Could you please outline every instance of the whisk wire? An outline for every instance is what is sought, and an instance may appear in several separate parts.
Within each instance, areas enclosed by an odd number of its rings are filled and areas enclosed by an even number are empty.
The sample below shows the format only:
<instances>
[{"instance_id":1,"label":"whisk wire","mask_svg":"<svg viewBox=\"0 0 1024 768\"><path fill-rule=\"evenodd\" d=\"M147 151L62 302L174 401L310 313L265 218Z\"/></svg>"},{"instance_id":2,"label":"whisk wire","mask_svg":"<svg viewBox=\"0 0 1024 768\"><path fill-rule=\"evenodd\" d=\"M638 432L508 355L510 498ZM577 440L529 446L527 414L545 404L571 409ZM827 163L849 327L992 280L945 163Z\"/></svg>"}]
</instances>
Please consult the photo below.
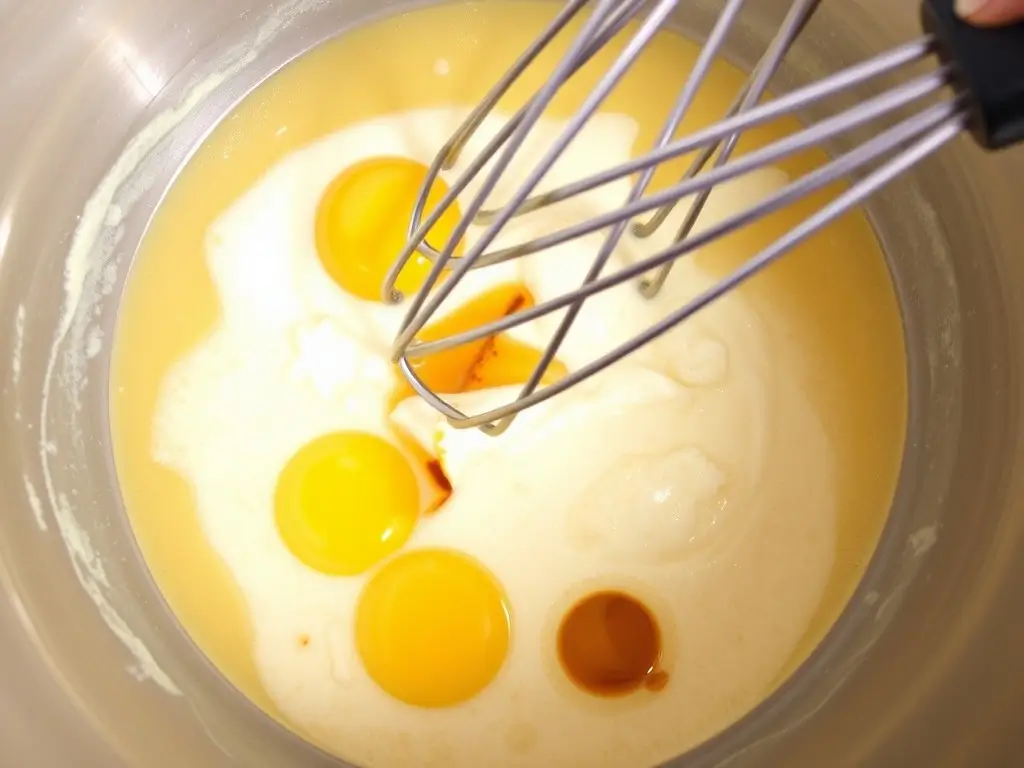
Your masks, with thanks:
<instances>
[{"instance_id":1,"label":"whisk wire","mask_svg":"<svg viewBox=\"0 0 1024 768\"><path fill-rule=\"evenodd\" d=\"M554 20L518 58L462 123L440 152L442 170L450 170L460 155L468 141L486 117L496 106L498 102L541 52L587 4L590 0L569 0L562 8Z\"/></svg>"},{"instance_id":2,"label":"whisk wire","mask_svg":"<svg viewBox=\"0 0 1024 768\"><path fill-rule=\"evenodd\" d=\"M736 113L744 111L757 103L762 97L790 46L812 15L820 0L802 0L791 7L778 32L760 61L740 98ZM708 188L699 193L690 206L685 219L676 235L678 241L690 234L705 206L712 190ZM656 296L667 279L673 264L670 262L657 271L654 277L641 280L639 287L641 294L648 298ZM646 227L634 227L634 234L640 237L648 237L653 234L675 206L675 202L670 202L652 218ZM729 135L725 138L713 167L721 167L727 163L735 148L740 136L738 132ZM697 175L704 167L705 162L692 165L687 174Z\"/></svg>"},{"instance_id":3,"label":"whisk wire","mask_svg":"<svg viewBox=\"0 0 1024 768\"><path fill-rule=\"evenodd\" d=\"M718 52L746 0L730 0L721 13L673 110L663 130L659 141L663 142L669 139L694 101L703 78ZM549 340L536 366L524 385L517 400L521 402L533 394L554 360L571 326L583 305L583 299L579 298L570 305ZM612 227L581 283L581 289L598 278L625 232L626 222L622 221ZM651 166L642 173L627 198L627 203L633 202L642 196L653 176L655 168ZM499 420L482 426L488 433L497 435L506 430L518 411L511 411ZM529 188L519 201L513 198L491 226L492 231L502 224L503 218L507 221L533 188ZM606 98L611 88L620 78L600 83L591 96L595 106ZM642 41L641 47L646 45L660 26L656 27L647 34L649 24L645 24L637 34L633 41ZM597 110L588 110L586 104L577 114L573 121L581 125ZM621 69L623 75L631 62L625 52L613 67L613 71Z\"/></svg>"}]
</instances>

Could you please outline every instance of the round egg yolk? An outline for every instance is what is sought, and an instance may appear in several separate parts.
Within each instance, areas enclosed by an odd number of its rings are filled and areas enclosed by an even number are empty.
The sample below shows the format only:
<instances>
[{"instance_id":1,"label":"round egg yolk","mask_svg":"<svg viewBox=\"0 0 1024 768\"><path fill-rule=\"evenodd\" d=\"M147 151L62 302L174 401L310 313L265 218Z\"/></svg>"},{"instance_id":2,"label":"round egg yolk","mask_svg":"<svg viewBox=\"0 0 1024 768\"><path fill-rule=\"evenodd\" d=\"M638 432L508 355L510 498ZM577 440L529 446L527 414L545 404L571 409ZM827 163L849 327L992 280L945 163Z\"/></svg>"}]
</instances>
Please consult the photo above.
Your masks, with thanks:
<instances>
[{"instance_id":1,"label":"round egg yolk","mask_svg":"<svg viewBox=\"0 0 1024 768\"><path fill-rule=\"evenodd\" d=\"M361 161L347 168L334 179L323 194L316 214L315 233L317 252L326 271L342 289L362 299L380 302L386 274L407 243L409 225L418 196L428 173L427 167L415 161L399 157L378 157ZM423 284L431 266L431 262L416 252L406 264L396 282L397 290L407 294L416 292ZM427 234L427 242L437 250L443 249L461 217L457 205L453 202ZM448 192L448 186L438 176L431 187L424 209L424 218L434 210ZM454 254L461 255L460 242Z\"/></svg>"},{"instance_id":2,"label":"round egg yolk","mask_svg":"<svg viewBox=\"0 0 1024 768\"><path fill-rule=\"evenodd\" d=\"M578 687L591 694L605 696L623 695L643 687L649 690L661 690L667 683L667 675L657 669L661 654L660 632L650 611L633 597L620 592L607 591L589 595L574 606L562 621L558 635L558 647L561 664L569 677Z\"/></svg>"},{"instance_id":3,"label":"round egg yolk","mask_svg":"<svg viewBox=\"0 0 1024 768\"><path fill-rule=\"evenodd\" d=\"M285 544L298 559L318 572L333 575L353 575L363 572L402 546L412 531L419 513L420 495L418 481L408 460L393 444L377 436L359 432L338 432L321 436L302 447L285 466L278 479L275 496L275 515L278 529Z\"/></svg>"},{"instance_id":4,"label":"round egg yolk","mask_svg":"<svg viewBox=\"0 0 1024 768\"><path fill-rule=\"evenodd\" d=\"M375 574L363 590L356 611L356 638L358 651L369 675L385 692L410 705L434 708L451 706L467 700L483 690L498 673L507 655L512 625L503 590L493 576L473 559L452 550L425 549L408 552L392 559Z\"/></svg>"}]
</instances>

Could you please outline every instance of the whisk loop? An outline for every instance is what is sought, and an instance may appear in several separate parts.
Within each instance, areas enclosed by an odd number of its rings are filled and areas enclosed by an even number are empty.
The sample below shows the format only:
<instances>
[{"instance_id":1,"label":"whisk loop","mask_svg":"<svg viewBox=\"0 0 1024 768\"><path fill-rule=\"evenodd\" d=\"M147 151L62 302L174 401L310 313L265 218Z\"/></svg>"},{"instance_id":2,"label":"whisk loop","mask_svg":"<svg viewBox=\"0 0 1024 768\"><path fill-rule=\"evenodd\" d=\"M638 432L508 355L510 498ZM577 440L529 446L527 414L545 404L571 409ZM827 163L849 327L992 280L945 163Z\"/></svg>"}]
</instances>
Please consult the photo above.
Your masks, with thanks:
<instances>
[{"instance_id":1,"label":"whisk loop","mask_svg":"<svg viewBox=\"0 0 1024 768\"><path fill-rule=\"evenodd\" d=\"M947 35L930 34L823 79L765 101L770 82L821 0L795 0L752 73L719 123L687 135L676 135L743 10L746 0L726 0L689 76L650 150L641 156L553 190L537 193L537 186L680 5L679 0L571 0L462 123L432 163L411 220L407 245L394 263L382 288L385 302L400 303L407 299L394 286L405 263L418 254L433 262L423 287L411 298L391 355L412 387L457 428L478 427L492 436L504 432L519 411L558 395L652 341L737 286L937 150L969 126L978 88L954 88L952 98L936 103L931 97L962 79L965 32L952 17L951 0L929 3L925 19ZM861 173L847 189L725 277L631 339L552 383L539 386L587 298L632 280L648 300L660 292L676 260L810 194ZM470 270L512 261L603 230L607 232L578 288L464 332L426 341L416 338ZM412 361L494 335L556 312L564 313L516 400L479 414L466 415L447 402L418 376ZM865 142L735 214L698 232L694 228L714 187L861 128L913 111ZM487 201L561 87L633 21L634 27L617 57L550 146L503 205L487 209ZM441 172L452 170L483 121L537 56L585 8L592 10L545 84L513 115L449 185L449 191L433 211L424 211L428 192ZM860 104L734 159L734 150L741 135L749 129L803 111L842 92L890 76L937 53L945 62ZM511 246L491 248L500 233L513 219L635 175L622 207ZM652 237L683 198L690 205L669 246L610 274L602 274L627 229L639 239ZM425 238L442 214L477 179L479 183L449 239L435 249ZM665 162L697 152L680 181L654 193L647 192L655 171ZM1001 39L992 57L1001 56L1003 67L1024 63L1023 27L1009 30L1015 40ZM464 255L455 256L455 249L473 223L484 229ZM1003 126L1004 144L1024 136L1024 121L1018 137Z\"/></svg>"}]
</instances>

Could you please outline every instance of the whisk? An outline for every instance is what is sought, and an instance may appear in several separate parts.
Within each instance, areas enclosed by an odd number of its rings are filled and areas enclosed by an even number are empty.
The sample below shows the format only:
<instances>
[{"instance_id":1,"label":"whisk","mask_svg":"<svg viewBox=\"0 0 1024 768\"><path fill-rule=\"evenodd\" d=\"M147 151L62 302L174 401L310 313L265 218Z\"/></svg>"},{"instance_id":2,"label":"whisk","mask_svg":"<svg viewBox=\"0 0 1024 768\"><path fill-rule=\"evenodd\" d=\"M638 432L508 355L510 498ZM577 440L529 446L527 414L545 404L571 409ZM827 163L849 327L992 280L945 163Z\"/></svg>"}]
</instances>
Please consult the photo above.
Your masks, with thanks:
<instances>
[{"instance_id":1,"label":"whisk","mask_svg":"<svg viewBox=\"0 0 1024 768\"><path fill-rule=\"evenodd\" d=\"M726 0L688 78L649 153L566 186L537 195L538 184L668 20L681 0L569 0L538 39L524 52L440 150L429 170L410 224L408 243L393 265L382 288L385 302L409 304L391 353L409 384L456 428L478 427L491 436L501 434L521 411L567 390L654 340L763 269L773 261L967 130L986 149L997 149L1024 139L1024 25L984 30L973 28L956 18L952 0L925 1L920 11L925 36L819 81L761 103L774 73L819 4L819 0L794 0L763 55L720 123L688 135L675 135L745 5L745 0ZM843 193L721 279L647 329L584 366L551 383L540 385L585 300L631 280L644 298L657 296L676 260L803 197L867 168ZM417 337L468 271L519 258L601 230L606 234L579 288L470 330L426 341ZM537 364L514 401L481 413L465 415L419 378L413 361L486 338L557 311L565 311ZM693 229L713 187L917 105L915 113L742 211L696 233ZM503 206L487 210L487 198L562 85L635 19L638 24L617 58L567 123L562 133ZM476 130L513 83L562 29L586 8L591 11L550 77L471 161L433 211L424 212L427 195L440 172L451 170ZM844 111L733 160L735 145L743 131L801 110L835 94L900 71L931 56L937 58L937 67ZM636 174L624 206L511 247L491 248L500 231L516 217ZM609 274L602 274L628 226L636 237L650 237L684 197L690 207L670 247ZM480 184L447 242L434 248L426 237L441 215L477 176ZM425 283L414 296L405 297L394 288L399 273L416 252L433 262ZM679 182L655 193L645 194L656 169L667 161L696 151L695 158ZM459 257L454 250L472 222L485 227L481 236ZM948 88L951 95L943 100L926 98Z\"/></svg>"}]
</instances>

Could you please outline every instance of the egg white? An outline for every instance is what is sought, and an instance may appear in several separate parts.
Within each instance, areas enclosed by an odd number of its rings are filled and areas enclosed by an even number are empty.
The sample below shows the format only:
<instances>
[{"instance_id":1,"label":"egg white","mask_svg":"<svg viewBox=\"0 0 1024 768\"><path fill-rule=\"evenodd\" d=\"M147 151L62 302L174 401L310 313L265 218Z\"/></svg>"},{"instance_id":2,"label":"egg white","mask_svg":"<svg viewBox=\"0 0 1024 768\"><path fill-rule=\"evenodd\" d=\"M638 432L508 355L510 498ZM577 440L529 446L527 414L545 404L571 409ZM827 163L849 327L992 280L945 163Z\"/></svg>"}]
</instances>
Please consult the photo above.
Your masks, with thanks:
<instances>
[{"instance_id":1,"label":"egg white","mask_svg":"<svg viewBox=\"0 0 1024 768\"><path fill-rule=\"evenodd\" d=\"M406 706L381 691L364 672L353 645L354 606L367 577L330 578L308 569L283 546L274 524L273 495L279 471L298 448L324 432L353 428L387 436L386 401L392 379L385 356L405 309L358 300L342 292L321 269L313 240L315 209L324 188L339 171L365 157L400 154L427 163L466 112L437 108L384 117L344 129L281 160L217 220L208 233L206 258L223 307L221 323L169 375L158 403L154 455L191 482L203 530L236 579L251 612L256 667L271 699L296 727L348 760L366 766L613 766L658 763L725 725L738 709L755 703L793 650L821 595L831 567L834 518L830 447L811 409L781 364L773 364L758 319L739 299L724 301L643 353L527 413L500 440L449 429L420 400L403 403L396 417L432 448L437 431L455 491L445 507L415 528L407 547L452 546L482 561L500 580L510 600L514 632L507 661L489 688L462 705L432 712ZM665 665L672 678L665 691L600 702L574 689L556 667L554 636L559 618L573 601L595 587L629 588L655 610L665 635ZM683 263L659 303L643 303L633 290L616 290L586 309L559 356L575 370L710 280ZM447 306L452 307L497 283L521 278L541 301L578 282L601 237L591 236L528 259L474 272ZM624 116L598 115L543 184L549 187L628 159L636 133L636 123ZM624 180L553 209L517 219L495 246L564 224L568 204L579 217L616 207L629 189ZM524 153L535 158L565 129L563 123L542 119ZM492 407L515 395L515 388L463 395L454 400L468 409ZM628 239L613 258L619 265L665 243ZM480 129L463 163L501 127L504 118L493 116ZM516 330L518 337L542 344L552 319ZM492 198L505 200L517 180L510 175ZM781 423L794 450L775 450Z\"/></svg>"}]
</instances>

